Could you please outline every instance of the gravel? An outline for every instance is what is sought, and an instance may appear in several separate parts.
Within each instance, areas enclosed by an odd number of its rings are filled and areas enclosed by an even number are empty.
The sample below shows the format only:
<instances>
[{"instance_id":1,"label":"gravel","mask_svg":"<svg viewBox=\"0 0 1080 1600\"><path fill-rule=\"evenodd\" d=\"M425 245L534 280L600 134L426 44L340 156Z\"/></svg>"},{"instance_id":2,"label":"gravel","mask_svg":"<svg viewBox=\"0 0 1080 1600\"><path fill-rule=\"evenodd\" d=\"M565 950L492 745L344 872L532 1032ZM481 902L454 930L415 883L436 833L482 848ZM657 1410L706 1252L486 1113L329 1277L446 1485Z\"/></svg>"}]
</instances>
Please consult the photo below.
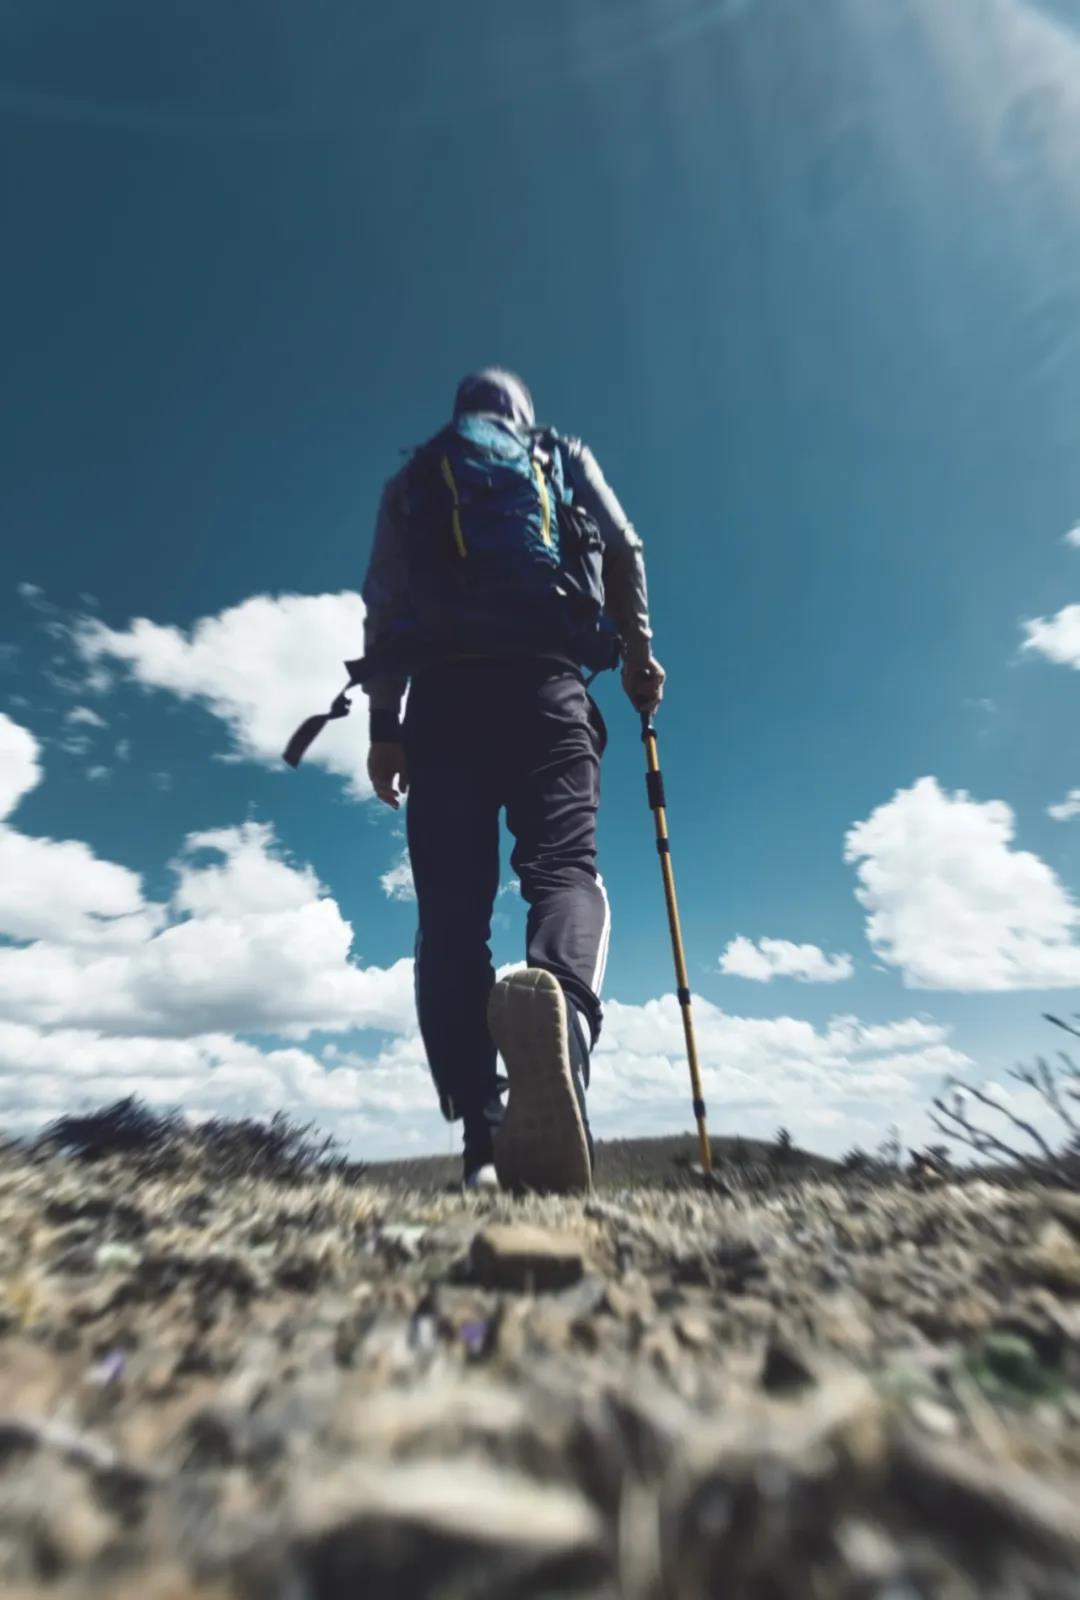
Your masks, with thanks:
<instances>
[{"instance_id":1,"label":"gravel","mask_svg":"<svg viewBox=\"0 0 1080 1600\"><path fill-rule=\"evenodd\" d=\"M1080 1600L1080 1222L1075 1195L975 1182L865 1184L814 1174L782 1188L652 1184L573 1202L409 1192L325 1171L283 1182L207 1169L205 1153L177 1139L141 1166L126 1154L89 1163L7 1147L0 1150L0 1586L5 1594L184 1600L335 1600L353 1595L468 1600L560 1595L637 1600L762 1597L768 1600Z\"/></svg>"}]
</instances>

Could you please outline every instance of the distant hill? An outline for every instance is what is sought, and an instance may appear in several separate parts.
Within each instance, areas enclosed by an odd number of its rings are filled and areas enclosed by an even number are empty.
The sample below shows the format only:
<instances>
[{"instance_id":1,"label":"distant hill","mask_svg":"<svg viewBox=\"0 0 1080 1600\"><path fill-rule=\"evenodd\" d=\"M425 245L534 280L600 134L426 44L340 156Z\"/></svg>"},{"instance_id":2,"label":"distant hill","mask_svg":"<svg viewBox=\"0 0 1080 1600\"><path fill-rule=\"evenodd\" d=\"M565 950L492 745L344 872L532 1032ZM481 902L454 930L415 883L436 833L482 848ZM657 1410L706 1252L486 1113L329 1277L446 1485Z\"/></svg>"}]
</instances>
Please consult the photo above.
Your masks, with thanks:
<instances>
[{"instance_id":1,"label":"distant hill","mask_svg":"<svg viewBox=\"0 0 1080 1600\"><path fill-rule=\"evenodd\" d=\"M679 1135L653 1138L621 1139L597 1142L595 1187L609 1190L676 1183L688 1176L688 1169L700 1159L695 1135ZM775 1164L778 1172L797 1172L803 1176L827 1176L840 1170L838 1162L791 1147L780 1162L775 1143L734 1137L722 1137L711 1140L715 1169L751 1177ZM372 1182L392 1187L428 1192L448 1189L461 1183L461 1160L457 1154L368 1163L366 1171Z\"/></svg>"}]
</instances>

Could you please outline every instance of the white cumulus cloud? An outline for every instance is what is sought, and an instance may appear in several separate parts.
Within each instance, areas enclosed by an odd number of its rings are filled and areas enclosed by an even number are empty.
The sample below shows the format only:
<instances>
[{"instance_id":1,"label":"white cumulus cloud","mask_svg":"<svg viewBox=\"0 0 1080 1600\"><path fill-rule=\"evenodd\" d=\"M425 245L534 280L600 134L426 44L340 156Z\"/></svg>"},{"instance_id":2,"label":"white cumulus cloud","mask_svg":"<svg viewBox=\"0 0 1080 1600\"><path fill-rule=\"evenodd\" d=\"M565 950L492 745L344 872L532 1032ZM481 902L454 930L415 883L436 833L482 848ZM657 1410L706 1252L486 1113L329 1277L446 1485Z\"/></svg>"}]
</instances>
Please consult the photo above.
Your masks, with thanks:
<instances>
[{"instance_id":1,"label":"white cumulus cloud","mask_svg":"<svg viewBox=\"0 0 1080 1600\"><path fill-rule=\"evenodd\" d=\"M1080 815L1080 789L1074 788L1069 791L1064 801L1050 805L1047 809L1047 813L1052 819L1063 822L1073 820Z\"/></svg>"},{"instance_id":2,"label":"white cumulus cloud","mask_svg":"<svg viewBox=\"0 0 1080 1600\"><path fill-rule=\"evenodd\" d=\"M0 820L0 936L18 940L57 940L66 945L111 948L141 942L161 924L162 911L145 903L139 877L124 866L101 860L82 842L29 836ZM39 743L29 731L0 712L0 815L7 816L41 779Z\"/></svg>"},{"instance_id":3,"label":"white cumulus cloud","mask_svg":"<svg viewBox=\"0 0 1080 1600\"><path fill-rule=\"evenodd\" d=\"M193 836L196 850L213 850L220 860L183 866L173 903L159 911L170 920L150 936L123 949L45 942L0 949L0 1015L34 1025L75 1026L119 1033L190 1037L210 1032L275 1033L300 1039L317 1030L336 1031L359 1027L397 1031L412 1024L412 965L403 959L387 969L358 966L351 958L353 929L307 868L293 867L276 858L272 833L248 829L221 830L210 846L206 834Z\"/></svg>"},{"instance_id":4,"label":"white cumulus cloud","mask_svg":"<svg viewBox=\"0 0 1080 1600\"><path fill-rule=\"evenodd\" d=\"M857 868L857 897L867 911L867 937L878 958L901 971L907 987L974 992L1063 987L1080 984L1080 912L1052 870L1034 854L1014 848L1015 817L1002 801L977 802L965 792L946 793L931 776L898 793L847 833L844 858Z\"/></svg>"},{"instance_id":5,"label":"white cumulus cloud","mask_svg":"<svg viewBox=\"0 0 1080 1600\"><path fill-rule=\"evenodd\" d=\"M5 714L0 712L0 818L7 818L16 808L23 796L35 787L41 779L40 750L38 742L28 730Z\"/></svg>"},{"instance_id":6,"label":"white cumulus cloud","mask_svg":"<svg viewBox=\"0 0 1080 1600\"><path fill-rule=\"evenodd\" d=\"M65 721L74 726L84 726L99 729L107 728L106 720L97 712L87 706L77 705L67 712Z\"/></svg>"},{"instance_id":7,"label":"white cumulus cloud","mask_svg":"<svg viewBox=\"0 0 1080 1600\"><path fill-rule=\"evenodd\" d=\"M720 957L720 970L727 975L768 983L775 977L787 977L809 983L833 983L852 978L855 964L849 954L829 956L814 944L798 944L774 938L762 938L757 943L741 935L730 941Z\"/></svg>"},{"instance_id":8,"label":"white cumulus cloud","mask_svg":"<svg viewBox=\"0 0 1080 1600\"><path fill-rule=\"evenodd\" d=\"M385 1147L387 1125L398 1152L439 1146L441 1124L416 1031L411 961L402 959L387 968L361 966L352 953L353 931L309 865L289 860L268 824L254 823L190 833L172 866L174 889L164 902L148 900L138 874L97 856L83 841L33 837L0 820L0 936L11 942L0 946L0 1124L27 1130L73 1107L98 1105L133 1092L158 1105L177 1104L195 1114L269 1115L279 1109L317 1118L353 1142ZM0 713L0 808L7 815L41 779L38 742L30 731ZM321 1031L350 1035L371 1029L398 1042L332 1062L282 1040L299 1040Z\"/></svg>"},{"instance_id":9,"label":"white cumulus cloud","mask_svg":"<svg viewBox=\"0 0 1080 1600\"><path fill-rule=\"evenodd\" d=\"M93 1109L134 1093L156 1108L179 1107L196 1120L210 1115L271 1117L280 1110L333 1132L346 1144L371 1156L437 1149L445 1142L445 1126L437 1109L418 1041L400 1041L406 1050L387 1049L371 1057L349 1054L323 1060L297 1046L263 1049L225 1033L180 1040L146 1036L120 1037L82 1029L47 1029L0 1021L0 1120L5 1129L30 1132L72 1110Z\"/></svg>"},{"instance_id":10,"label":"white cumulus cloud","mask_svg":"<svg viewBox=\"0 0 1080 1600\"><path fill-rule=\"evenodd\" d=\"M1063 541L1068 545L1074 548L1080 548L1080 523L1070 529L1063 537Z\"/></svg>"},{"instance_id":11,"label":"white cumulus cloud","mask_svg":"<svg viewBox=\"0 0 1080 1600\"><path fill-rule=\"evenodd\" d=\"M239 826L193 833L187 836L183 856L173 865L179 879L172 899L176 908L197 918L213 915L229 916L297 910L317 899L322 887L310 866L295 866L276 850L274 831L269 824L248 822Z\"/></svg>"},{"instance_id":12,"label":"white cumulus cloud","mask_svg":"<svg viewBox=\"0 0 1080 1600\"><path fill-rule=\"evenodd\" d=\"M448 1131L440 1117L416 1027L398 1034L374 1053L329 1045L319 1056L297 1045L263 1048L224 1032L180 1039L0 1021L0 1124L28 1129L73 1108L89 1108L135 1092L155 1106L179 1105L195 1116L211 1114L270 1116L279 1109L316 1121L368 1158L446 1150ZM872 1027L842 1016L819 1028L795 1018L759 1019L731 1015L694 996L702 1074L714 1132L769 1138L783 1122L803 1145L838 1155L855 1142L872 1149L890 1122L897 1122L912 1146L932 1136L924 1109L947 1076L970 1070L972 1062L950 1044L947 1029L914 1017ZM593 1059L589 1102L594 1128L602 1139L687 1131L689 1091L680 1007L672 994L639 1005L608 1002L605 1030Z\"/></svg>"},{"instance_id":13,"label":"white cumulus cloud","mask_svg":"<svg viewBox=\"0 0 1080 1600\"><path fill-rule=\"evenodd\" d=\"M190 834L174 867L176 887L168 904L147 901L138 875L121 865L100 859L82 841L39 839L0 822L0 934L19 943L0 947L0 1016L32 1025L71 1026L185 1038L225 1030L305 1036L315 1030L369 1027L398 1031L412 1025L411 963L402 960L388 969L360 967L351 956L353 930L310 868L287 860L268 824L252 824ZM0 713L0 763L8 811L40 779L37 742L30 732Z\"/></svg>"},{"instance_id":14,"label":"white cumulus cloud","mask_svg":"<svg viewBox=\"0 0 1080 1600\"><path fill-rule=\"evenodd\" d=\"M160 902L149 899L137 874L100 858L82 841L31 838L8 823L0 825L0 929L13 943L0 947L0 1125L29 1131L55 1115L133 1094L192 1113L267 1116L280 1109L317 1121L362 1155L373 1157L446 1149L447 1131L439 1115L415 1021L412 963L404 958L385 968L363 966L353 952L353 930L310 866L290 859L269 824L253 822L189 833L172 864L172 889ZM794 1017L762 1019L732 1016L698 996L694 1002L705 1089L716 1130L770 1136L782 1121L801 1143L837 1154L853 1142L874 1145L886 1123L897 1120L911 1143L930 1137L923 1110L943 1078L971 1066L938 1024L920 1016L873 1024L843 1015L820 1027ZM602 1138L685 1130L689 1111L681 1011L673 995L636 1005L609 1001L589 1098L597 1132ZM38 741L27 730L0 716L0 769L8 811L40 780Z\"/></svg>"},{"instance_id":15,"label":"white cumulus cloud","mask_svg":"<svg viewBox=\"0 0 1080 1600\"><path fill-rule=\"evenodd\" d=\"M358 593L255 595L217 614L200 618L187 630L140 617L124 629L112 629L93 619L84 619L75 630L76 647L91 667L106 661L122 664L140 685L202 704L228 727L234 755L278 768L286 741L306 716L325 710L345 679L343 661L362 655L364 606ZM350 791L360 797L371 793L365 772L366 732L358 707L352 717L330 723L304 759L349 780Z\"/></svg>"},{"instance_id":16,"label":"white cumulus cloud","mask_svg":"<svg viewBox=\"0 0 1080 1600\"><path fill-rule=\"evenodd\" d=\"M693 1005L704 1092L714 1131L770 1137L783 1122L800 1143L836 1155L856 1142L873 1147L890 1121L898 1121L910 1143L930 1137L924 1109L946 1076L971 1068L971 1060L949 1043L948 1029L920 1018L869 1026L850 1016L837 1017L821 1027L793 1017L765 1019L731 1015L698 995ZM607 1002L604 1030L594 1058L589 1101L598 1129L628 1137L686 1128L689 1090L681 1012L674 994L638 1005Z\"/></svg>"},{"instance_id":17,"label":"white cumulus cloud","mask_svg":"<svg viewBox=\"0 0 1080 1600\"><path fill-rule=\"evenodd\" d=\"M394 865L380 876L380 883L384 893L391 900L402 902L416 901L416 892L408 852L404 851Z\"/></svg>"},{"instance_id":18,"label":"white cumulus cloud","mask_svg":"<svg viewBox=\"0 0 1080 1600\"><path fill-rule=\"evenodd\" d=\"M1034 651L1052 662L1080 670L1080 605L1074 604L1066 607L1051 617L1026 620L1023 624L1026 638L1022 647L1024 651Z\"/></svg>"}]
</instances>

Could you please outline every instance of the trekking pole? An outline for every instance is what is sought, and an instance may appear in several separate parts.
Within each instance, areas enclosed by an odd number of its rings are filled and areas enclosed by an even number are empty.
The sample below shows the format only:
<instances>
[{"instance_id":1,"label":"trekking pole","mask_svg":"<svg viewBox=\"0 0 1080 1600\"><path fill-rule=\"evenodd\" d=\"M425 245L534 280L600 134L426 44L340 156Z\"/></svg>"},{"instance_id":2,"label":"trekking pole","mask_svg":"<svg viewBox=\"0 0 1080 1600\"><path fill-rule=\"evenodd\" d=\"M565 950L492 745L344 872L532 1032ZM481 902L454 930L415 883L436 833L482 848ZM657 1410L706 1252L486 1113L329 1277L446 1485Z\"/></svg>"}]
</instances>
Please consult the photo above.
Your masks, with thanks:
<instances>
[{"instance_id":1,"label":"trekking pole","mask_svg":"<svg viewBox=\"0 0 1080 1600\"><path fill-rule=\"evenodd\" d=\"M693 1097L693 1110L697 1125L702 1170L712 1172L712 1161L691 1005L691 1000L671 856L663 778L659 763L657 735L651 713L642 712L642 741L645 745L647 764L646 781L649 803L655 819L657 850L660 858L677 980L677 996L682 1014Z\"/></svg>"}]
</instances>

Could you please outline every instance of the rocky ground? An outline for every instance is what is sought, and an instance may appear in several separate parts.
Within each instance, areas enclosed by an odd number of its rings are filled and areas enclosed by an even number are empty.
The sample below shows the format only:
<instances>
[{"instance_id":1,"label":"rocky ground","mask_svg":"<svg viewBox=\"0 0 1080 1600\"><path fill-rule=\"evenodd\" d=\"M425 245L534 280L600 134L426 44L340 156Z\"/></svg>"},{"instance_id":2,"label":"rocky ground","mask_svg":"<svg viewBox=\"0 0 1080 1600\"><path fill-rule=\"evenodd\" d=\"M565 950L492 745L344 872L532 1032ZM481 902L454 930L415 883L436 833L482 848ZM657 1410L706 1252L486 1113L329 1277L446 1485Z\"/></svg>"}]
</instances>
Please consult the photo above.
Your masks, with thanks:
<instances>
[{"instance_id":1,"label":"rocky ground","mask_svg":"<svg viewBox=\"0 0 1080 1600\"><path fill-rule=\"evenodd\" d=\"M487 1200L377 1186L348 1172L296 1181L233 1174L177 1140L145 1157L135 1150L93 1162L0 1148L0 1587L5 1596L108 1596L110 1600L296 1600L537 1597L809 1600L1055 1600L1080 1596L1080 1212L1078 1197L1048 1189L1009 1190L974 1179L927 1188L816 1176L743 1190L738 1176L707 1190L685 1172L676 1186L605 1190L586 1202Z\"/></svg>"}]
</instances>

